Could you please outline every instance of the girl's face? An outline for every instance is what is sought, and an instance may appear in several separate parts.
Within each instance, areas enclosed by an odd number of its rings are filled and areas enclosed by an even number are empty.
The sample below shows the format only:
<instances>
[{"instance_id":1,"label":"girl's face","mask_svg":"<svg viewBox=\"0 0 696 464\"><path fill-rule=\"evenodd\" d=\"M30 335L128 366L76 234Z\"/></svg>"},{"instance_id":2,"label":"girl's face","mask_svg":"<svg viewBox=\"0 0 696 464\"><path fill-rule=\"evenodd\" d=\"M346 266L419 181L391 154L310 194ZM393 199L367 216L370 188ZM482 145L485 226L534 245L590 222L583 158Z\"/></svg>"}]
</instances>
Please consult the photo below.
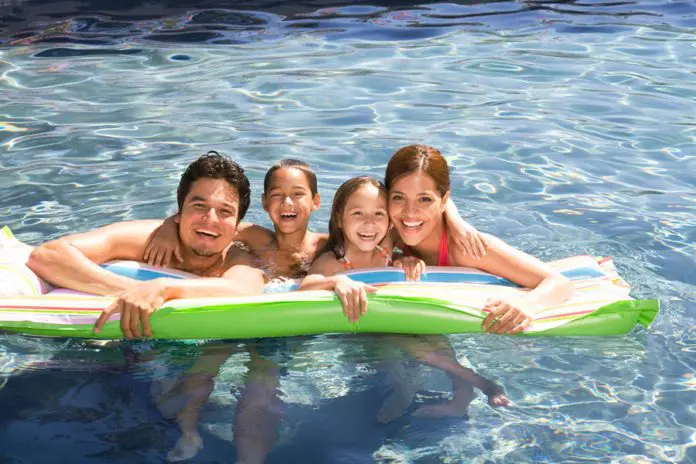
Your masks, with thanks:
<instances>
[{"instance_id":1,"label":"girl's face","mask_svg":"<svg viewBox=\"0 0 696 464\"><path fill-rule=\"evenodd\" d=\"M350 244L365 252L374 250L386 236L390 226L387 210L387 199L383 192L372 184L364 184L350 195L343 210L339 225L342 228L346 245Z\"/></svg>"},{"instance_id":2,"label":"girl's face","mask_svg":"<svg viewBox=\"0 0 696 464\"><path fill-rule=\"evenodd\" d=\"M262 199L263 208L269 215L277 232L288 234L307 228L311 213L320 207L320 200L319 193L313 196L305 173L299 169L291 168L280 168L273 173L269 186L268 191L263 194Z\"/></svg>"},{"instance_id":3,"label":"girl's face","mask_svg":"<svg viewBox=\"0 0 696 464\"><path fill-rule=\"evenodd\" d=\"M404 243L409 246L416 246L431 235L442 221L445 205L450 193L446 193L444 197L440 194L432 177L421 171L417 171L398 178L393 184L389 194L389 217Z\"/></svg>"}]
</instances>

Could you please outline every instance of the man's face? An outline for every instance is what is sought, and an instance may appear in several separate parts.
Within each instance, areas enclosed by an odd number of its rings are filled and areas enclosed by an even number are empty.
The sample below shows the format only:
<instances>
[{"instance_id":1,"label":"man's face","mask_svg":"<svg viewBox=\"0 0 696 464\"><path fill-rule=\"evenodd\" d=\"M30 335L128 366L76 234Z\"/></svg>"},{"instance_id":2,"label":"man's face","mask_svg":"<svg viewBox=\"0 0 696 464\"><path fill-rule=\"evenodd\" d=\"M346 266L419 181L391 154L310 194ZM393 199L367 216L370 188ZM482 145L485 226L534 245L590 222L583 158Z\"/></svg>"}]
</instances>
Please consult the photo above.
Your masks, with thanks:
<instances>
[{"instance_id":1,"label":"man's face","mask_svg":"<svg viewBox=\"0 0 696 464\"><path fill-rule=\"evenodd\" d=\"M183 203L179 216L179 233L182 244L196 255L202 257L209 257L221 253L235 238L238 224L239 204L239 196L237 190L224 179L201 178L193 182L189 191Z\"/></svg>"}]
</instances>

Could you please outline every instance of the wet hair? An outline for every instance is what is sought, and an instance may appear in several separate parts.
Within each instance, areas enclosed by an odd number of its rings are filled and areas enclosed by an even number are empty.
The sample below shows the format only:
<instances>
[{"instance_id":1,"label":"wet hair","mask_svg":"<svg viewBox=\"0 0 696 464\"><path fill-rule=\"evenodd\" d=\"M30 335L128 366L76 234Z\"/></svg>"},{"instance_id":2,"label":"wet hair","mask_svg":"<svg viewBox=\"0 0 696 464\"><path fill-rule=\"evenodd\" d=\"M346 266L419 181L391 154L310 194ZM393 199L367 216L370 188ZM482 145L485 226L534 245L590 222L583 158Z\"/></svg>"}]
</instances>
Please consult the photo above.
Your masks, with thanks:
<instances>
[{"instance_id":1,"label":"wet hair","mask_svg":"<svg viewBox=\"0 0 696 464\"><path fill-rule=\"evenodd\" d=\"M190 190L192 184L197 180L202 178L219 179L226 180L233 187L237 190L239 200L238 223L244 217L249 207L251 190L249 181L242 168L228 156L222 155L215 151L210 151L190 164L182 175L177 190L177 199L179 211L181 211L184 201Z\"/></svg>"},{"instance_id":2,"label":"wet hair","mask_svg":"<svg viewBox=\"0 0 696 464\"><path fill-rule=\"evenodd\" d=\"M292 169L297 169L303 172L309 185L312 196L315 196L318 192L316 175L311 166L305 162L293 159L284 159L273 165L266 173L264 179L264 194L268 193L273 174L278 170L283 168Z\"/></svg>"},{"instance_id":3,"label":"wet hair","mask_svg":"<svg viewBox=\"0 0 696 464\"><path fill-rule=\"evenodd\" d=\"M450 190L450 183L449 168L445 159L437 149L423 145L410 145L400 149L394 153L387 166L385 177L385 183L387 190L390 190L398 179L403 176L414 172L421 171L425 173L433 179L440 194L443 196Z\"/></svg>"},{"instance_id":4,"label":"wet hair","mask_svg":"<svg viewBox=\"0 0 696 464\"><path fill-rule=\"evenodd\" d=\"M347 203L350 196L361 187L365 185L371 185L377 188L383 194L387 197L387 190L382 182L369 176L359 176L351 179L343 183L337 190L334 196L329 226L329 237L326 246L318 255L331 250L335 255L337 259L342 259L345 255L344 236L342 227L338 226L342 217Z\"/></svg>"}]
</instances>

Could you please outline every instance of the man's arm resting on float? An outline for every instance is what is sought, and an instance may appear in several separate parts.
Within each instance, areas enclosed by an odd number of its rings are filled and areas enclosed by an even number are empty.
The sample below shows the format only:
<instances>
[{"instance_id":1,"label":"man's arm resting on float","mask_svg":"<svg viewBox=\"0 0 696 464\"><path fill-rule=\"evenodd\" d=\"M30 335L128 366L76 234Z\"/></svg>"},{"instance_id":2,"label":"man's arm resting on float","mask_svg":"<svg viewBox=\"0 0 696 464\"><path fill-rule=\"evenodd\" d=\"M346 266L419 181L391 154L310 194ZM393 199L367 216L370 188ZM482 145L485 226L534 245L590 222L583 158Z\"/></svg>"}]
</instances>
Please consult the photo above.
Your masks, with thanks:
<instances>
[{"instance_id":1,"label":"man's arm resting on float","mask_svg":"<svg viewBox=\"0 0 696 464\"><path fill-rule=\"evenodd\" d=\"M56 286L102 295L111 295L119 293L137 281L117 275L100 267L99 264L118 259L141 261L148 238L162 221L144 220L146 221L131 221L113 224L89 232L72 235L48 242L37 247L32 253L27 264L36 274Z\"/></svg>"},{"instance_id":2,"label":"man's arm resting on float","mask_svg":"<svg viewBox=\"0 0 696 464\"><path fill-rule=\"evenodd\" d=\"M246 263L233 265L220 277L213 277L187 280L183 279L161 278L143 282L139 282L131 286L121 293L114 303L104 310L97 320L94 326L95 333L99 333L106 322L115 314L120 314L120 326L125 338L141 337L143 332L146 336L151 336L150 315L162 306L166 301L181 298L191 298L217 296L233 297L258 295L262 293L264 282L262 270L253 268Z\"/></svg>"}]
</instances>

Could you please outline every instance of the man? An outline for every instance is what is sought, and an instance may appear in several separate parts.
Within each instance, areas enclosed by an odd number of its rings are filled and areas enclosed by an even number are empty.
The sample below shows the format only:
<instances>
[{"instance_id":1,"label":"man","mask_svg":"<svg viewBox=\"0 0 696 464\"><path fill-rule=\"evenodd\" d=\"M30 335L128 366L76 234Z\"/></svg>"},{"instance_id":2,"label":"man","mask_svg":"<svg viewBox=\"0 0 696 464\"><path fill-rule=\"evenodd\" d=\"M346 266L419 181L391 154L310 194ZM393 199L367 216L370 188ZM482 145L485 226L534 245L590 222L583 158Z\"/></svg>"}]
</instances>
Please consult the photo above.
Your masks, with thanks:
<instances>
[{"instance_id":1,"label":"man","mask_svg":"<svg viewBox=\"0 0 696 464\"><path fill-rule=\"evenodd\" d=\"M101 314L95 325L95 333L99 332L107 320L115 313L121 313L121 328L126 338L152 336L149 315L170 299L209 296L248 296L262 293L264 280L262 271L252 267L252 257L245 251L229 246L235 238L238 225L248 209L250 200L250 187L248 179L239 165L227 157L211 151L191 164L182 175L177 191L179 236L182 259L176 268L203 277L199 279L171 279L163 278L142 282L114 274L98 266L110 260L127 260L142 261L147 242L163 221L149 220L122 222L103 227L90 232L71 235L39 246L32 252L27 265L38 275L56 286L97 294L118 296L117 300Z\"/></svg>"}]
</instances>

